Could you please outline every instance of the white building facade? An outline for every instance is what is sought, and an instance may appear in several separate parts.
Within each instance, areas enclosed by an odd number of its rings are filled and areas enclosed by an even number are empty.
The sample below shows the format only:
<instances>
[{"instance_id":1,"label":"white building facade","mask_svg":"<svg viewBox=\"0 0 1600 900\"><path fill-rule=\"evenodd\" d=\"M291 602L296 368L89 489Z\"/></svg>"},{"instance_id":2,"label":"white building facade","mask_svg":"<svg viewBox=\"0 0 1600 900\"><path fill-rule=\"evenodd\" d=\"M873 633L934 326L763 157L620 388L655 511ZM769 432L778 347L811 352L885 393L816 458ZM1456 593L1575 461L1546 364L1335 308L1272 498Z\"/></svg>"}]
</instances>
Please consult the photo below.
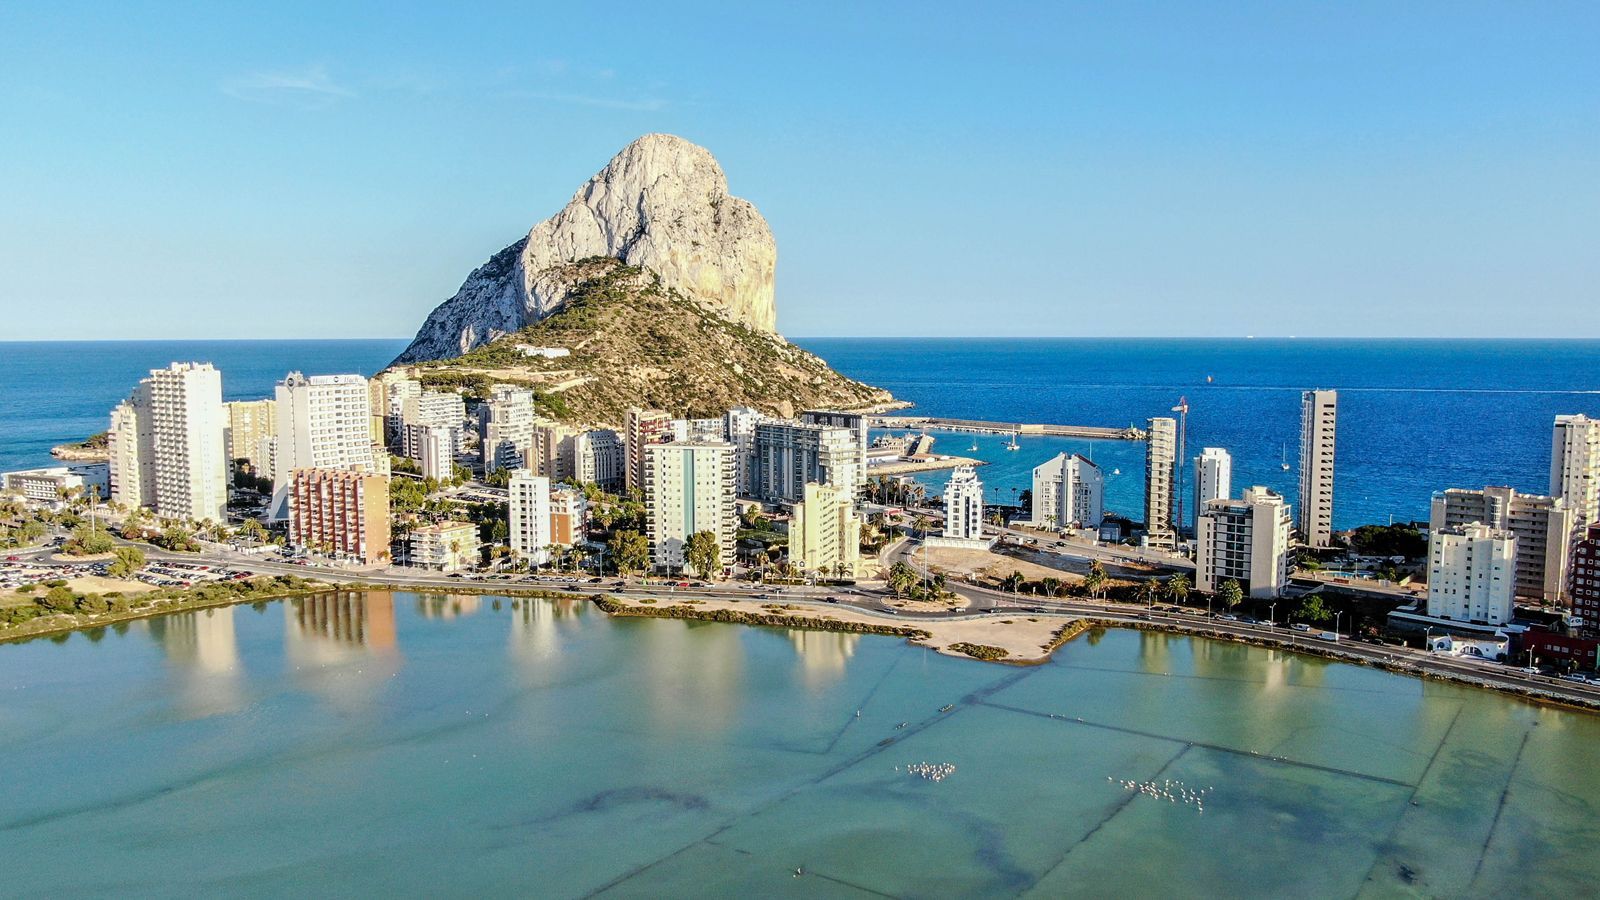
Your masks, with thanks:
<instances>
[{"instance_id":1,"label":"white building facade","mask_svg":"<svg viewBox=\"0 0 1600 900\"><path fill-rule=\"evenodd\" d=\"M1194 460L1195 473L1194 526L1198 535L1199 518L1207 503L1212 500L1230 498L1232 494L1231 479L1232 456L1223 448L1205 447Z\"/></svg>"},{"instance_id":2,"label":"white building facade","mask_svg":"<svg viewBox=\"0 0 1600 900\"><path fill-rule=\"evenodd\" d=\"M681 570L685 564L685 550L689 536L707 530L715 536L722 552L722 564L725 569L734 565L734 545L738 524L735 499L735 447L728 443L672 443L644 445L644 477L647 520L652 566L659 571Z\"/></svg>"},{"instance_id":3,"label":"white building facade","mask_svg":"<svg viewBox=\"0 0 1600 900\"><path fill-rule=\"evenodd\" d=\"M1078 454L1061 453L1032 470L1031 521L1036 527L1059 529L1073 528L1099 528L1104 519L1104 476L1098 465Z\"/></svg>"},{"instance_id":4,"label":"white building facade","mask_svg":"<svg viewBox=\"0 0 1600 900\"><path fill-rule=\"evenodd\" d=\"M1511 620L1513 611L1516 559L1516 534L1475 522L1464 525L1433 530L1430 536L1427 614L1431 617L1487 625L1503 625Z\"/></svg>"},{"instance_id":5,"label":"white building facade","mask_svg":"<svg viewBox=\"0 0 1600 900\"><path fill-rule=\"evenodd\" d=\"M527 469L519 469L512 472L508 485L508 505L509 545L519 558L533 565L543 565L549 561L549 547L552 543L551 520L551 487L550 480Z\"/></svg>"},{"instance_id":6,"label":"white building facade","mask_svg":"<svg viewBox=\"0 0 1600 900\"><path fill-rule=\"evenodd\" d=\"M1212 499L1202 510L1197 527L1196 587L1204 593L1216 593L1228 580L1237 581L1247 596L1253 598L1273 598L1280 595L1288 583L1290 542L1292 529L1290 511L1282 496L1264 487L1257 486L1246 490L1239 500Z\"/></svg>"},{"instance_id":7,"label":"white building facade","mask_svg":"<svg viewBox=\"0 0 1600 900\"><path fill-rule=\"evenodd\" d=\"M274 490L268 516L279 521L288 518L288 501L293 470L307 468L372 472L378 471L371 435L370 393L366 378L353 374L308 376L292 371L275 387L275 424L272 453Z\"/></svg>"},{"instance_id":8,"label":"white building facade","mask_svg":"<svg viewBox=\"0 0 1600 900\"><path fill-rule=\"evenodd\" d=\"M1493 529L1509 531L1516 536L1516 564L1513 593L1515 597L1537 602L1562 604L1566 597L1566 573L1572 542L1571 537L1577 526L1575 513L1563 500L1546 496L1522 494L1509 487L1490 486L1480 490L1452 489L1433 495L1430 516L1430 532L1480 523Z\"/></svg>"},{"instance_id":9,"label":"white building facade","mask_svg":"<svg viewBox=\"0 0 1600 900\"><path fill-rule=\"evenodd\" d=\"M168 368L154 370L112 414L109 439L113 500L132 506L146 506L162 518L225 521L228 496L225 434L228 418L222 400L221 373L208 363L172 363Z\"/></svg>"},{"instance_id":10,"label":"white building facade","mask_svg":"<svg viewBox=\"0 0 1600 900\"><path fill-rule=\"evenodd\" d=\"M1600 420L1581 415L1557 415L1553 430L1550 496L1562 499L1573 510L1578 530L1600 520Z\"/></svg>"},{"instance_id":11,"label":"white building facade","mask_svg":"<svg viewBox=\"0 0 1600 900\"><path fill-rule=\"evenodd\" d=\"M981 540L983 535L984 488L973 466L957 466L944 490L945 515L944 534L946 538L962 540Z\"/></svg>"},{"instance_id":12,"label":"white building facade","mask_svg":"<svg viewBox=\"0 0 1600 900\"><path fill-rule=\"evenodd\" d=\"M766 502L797 502L802 499L805 484L814 482L836 487L854 498L865 477L861 451L856 442L856 436L852 429L779 420L767 420L756 425L751 495Z\"/></svg>"}]
</instances>

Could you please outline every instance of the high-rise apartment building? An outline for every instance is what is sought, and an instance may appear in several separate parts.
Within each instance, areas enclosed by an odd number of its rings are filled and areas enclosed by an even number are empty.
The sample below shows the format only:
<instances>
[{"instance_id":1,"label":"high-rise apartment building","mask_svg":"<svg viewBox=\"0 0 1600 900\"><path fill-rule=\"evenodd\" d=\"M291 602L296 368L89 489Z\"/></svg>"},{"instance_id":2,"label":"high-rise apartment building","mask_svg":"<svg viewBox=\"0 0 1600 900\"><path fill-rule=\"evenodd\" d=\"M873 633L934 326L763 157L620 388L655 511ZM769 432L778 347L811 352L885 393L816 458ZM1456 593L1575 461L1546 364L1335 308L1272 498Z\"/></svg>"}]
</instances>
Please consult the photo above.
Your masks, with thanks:
<instances>
[{"instance_id":1,"label":"high-rise apartment building","mask_svg":"<svg viewBox=\"0 0 1600 900\"><path fill-rule=\"evenodd\" d=\"M127 400L112 412L109 436L112 499L123 504L149 507L162 518L226 521L227 483L226 412L222 402L221 373L208 363L172 363L168 368L152 370Z\"/></svg>"},{"instance_id":2,"label":"high-rise apartment building","mask_svg":"<svg viewBox=\"0 0 1600 900\"><path fill-rule=\"evenodd\" d=\"M1545 496L1521 494L1509 487L1487 487L1481 490L1452 489L1433 495L1429 530L1434 531L1480 523L1496 530L1510 531L1516 538L1516 559L1513 595L1530 601L1556 604L1562 602L1571 535L1576 527L1576 517L1565 501Z\"/></svg>"},{"instance_id":3,"label":"high-rise apartment building","mask_svg":"<svg viewBox=\"0 0 1600 900\"><path fill-rule=\"evenodd\" d=\"M644 491L645 447L656 444L670 442L673 437L672 418L665 411L631 408L627 411L624 436L626 457L625 488L629 491Z\"/></svg>"},{"instance_id":4,"label":"high-rise apartment building","mask_svg":"<svg viewBox=\"0 0 1600 900\"><path fill-rule=\"evenodd\" d=\"M287 517L290 484L294 470L305 468L346 470L372 472L378 471L371 435L369 386L365 378L356 374L309 376L292 371L275 388L276 423L274 436L273 473L274 489L268 517L279 521Z\"/></svg>"},{"instance_id":5,"label":"high-rise apartment building","mask_svg":"<svg viewBox=\"0 0 1600 900\"><path fill-rule=\"evenodd\" d=\"M867 452L869 445L869 429L867 416L863 413L813 409L804 411L800 420L805 423L836 428L845 428L851 431L859 454L858 467L864 484L867 467Z\"/></svg>"},{"instance_id":6,"label":"high-rise apartment building","mask_svg":"<svg viewBox=\"0 0 1600 900\"><path fill-rule=\"evenodd\" d=\"M1149 546L1160 549L1175 549L1177 542L1177 524L1174 519L1176 503L1176 455L1177 421L1169 417L1155 417L1147 421L1145 517L1146 523L1146 539Z\"/></svg>"},{"instance_id":7,"label":"high-rise apartment building","mask_svg":"<svg viewBox=\"0 0 1600 900\"><path fill-rule=\"evenodd\" d=\"M524 468L512 471L508 486L509 547L519 558L533 565L543 565L549 561L549 547L552 543L551 527L550 479Z\"/></svg>"},{"instance_id":8,"label":"high-rise apartment building","mask_svg":"<svg viewBox=\"0 0 1600 900\"><path fill-rule=\"evenodd\" d=\"M812 483L805 486L803 502L794 505L789 528L789 552L791 564L801 571L817 573L825 577L853 577L858 573L860 562L860 535L861 519L855 512L853 498L838 488Z\"/></svg>"},{"instance_id":9,"label":"high-rise apartment building","mask_svg":"<svg viewBox=\"0 0 1600 900\"><path fill-rule=\"evenodd\" d=\"M576 438L579 433L577 429L556 422L543 421L535 429L536 458L526 466L554 481L570 479L575 475Z\"/></svg>"},{"instance_id":10,"label":"high-rise apartment building","mask_svg":"<svg viewBox=\"0 0 1600 900\"><path fill-rule=\"evenodd\" d=\"M944 537L966 540L982 540L983 534L984 487L972 465L957 466L945 487L943 496L945 509Z\"/></svg>"},{"instance_id":11,"label":"high-rise apartment building","mask_svg":"<svg viewBox=\"0 0 1600 900\"><path fill-rule=\"evenodd\" d=\"M1301 539L1309 547L1320 549L1332 546L1332 531L1337 409L1337 392L1332 390L1310 390L1302 393L1302 423L1299 489Z\"/></svg>"},{"instance_id":12,"label":"high-rise apartment building","mask_svg":"<svg viewBox=\"0 0 1600 900\"><path fill-rule=\"evenodd\" d=\"M1057 529L1076 528L1098 528L1103 521L1104 476L1098 466L1083 456L1063 452L1032 470L1031 521L1037 527Z\"/></svg>"},{"instance_id":13,"label":"high-rise apartment building","mask_svg":"<svg viewBox=\"0 0 1600 900\"><path fill-rule=\"evenodd\" d=\"M753 490L752 475L753 469L755 428L765 417L756 409L744 406L730 408L724 417L724 432L727 440L736 447L736 490L741 495L750 495Z\"/></svg>"},{"instance_id":14,"label":"high-rise apartment building","mask_svg":"<svg viewBox=\"0 0 1600 900\"><path fill-rule=\"evenodd\" d=\"M1550 496L1563 499L1573 511L1579 531L1600 520L1600 420L1580 415L1558 415L1554 422L1550 482Z\"/></svg>"},{"instance_id":15,"label":"high-rise apartment building","mask_svg":"<svg viewBox=\"0 0 1600 900\"><path fill-rule=\"evenodd\" d=\"M456 444L457 433L451 429L434 426L421 427L419 471L423 478L431 478L438 482L444 482L453 478L455 473L455 458L453 454Z\"/></svg>"},{"instance_id":16,"label":"high-rise apartment building","mask_svg":"<svg viewBox=\"0 0 1600 900\"><path fill-rule=\"evenodd\" d=\"M600 429L579 433L573 441L574 476L578 482L596 484L603 490L613 492L621 490L625 483L624 469L626 457L623 439L615 430Z\"/></svg>"},{"instance_id":17,"label":"high-rise apartment building","mask_svg":"<svg viewBox=\"0 0 1600 900\"><path fill-rule=\"evenodd\" d=\"M288 540L291 545L319 553L349 558L368 564L387 560L390 556L389 479L383 475L347 469L298 468L290 472L287 487L288 505Z\"/></svg>"},{"instance_id":18,"label":"high-rise apartment building","mask_svg":"<svg viewBox=\"0 0 1600 900\"><path fill-rule=\"evenodd\" d=\"M1591 638L1600 637L1600 524L1591 524L1585 529L1581 538L1573 545L1567 585L1573 613L1580 635Z\"/></svg>"},{"instance_id":19,"label":"high-rise apartment building","mask_svg":"<svg viewBox=\"0 0 1600 900\"><path fill-rule=\"evenodd\" d=\"M1216 499L1226 499L1232 497L1231 482L1231 455L1224 448L1206 447L1194 460L1195 472L1194 527L1198 535L1199 518L1207 502Z\"/></svg>"},{"instance_id":20,"label":"high-rise apartment building","mask_svg":"<svg viewBox=\"0 0 1600 900\"><path fill-rule=\"evenodd\" d=\"M271 478L272 470L263 467L266 460L262 443L276 434L276 405L274 400L263 399L252 401L238 401L226 403L227 421L225 440L230 468L242 459L254 475Z\"/></svg>"},{"instance_id":21,"label":"high-rise apartment building","mask_svg":"<svg viewBox=\"0 0 1600 900\"><path fill-rule=\"evenodd\" d=\"M1516 560L1516 534L1475 522L1463 525L1434 529L1430 533L1428 592L1426 606L1428 616L1487 625L1502 625L1512 619Z\"/></svg>"},{"instance_id":22,"label":"high-rise apartment building","mask_svg":"<svg viewBox=\"0 0 1600 900\"><path fill-rule=\"evenodd\" d=\"M1227 580L1237 581L1247 597L1272 598L1280 595L1288 583L1290 542L1292 525L1289 507L1282 496L1264 487L1258 486L1245 490L1240 500L1214 499L1207 502L1197 524L1196 587L1203 592L1215 594Z\"/></svg>"},{"instance_id":23,"label":"high-rise apartment building","mask_svg":"<svg viewBox=\"0 0 1600 900\"><path fill-rule=\"evenodd\" d=\"M767 420L755 426L751 495L766 502L796 502L802 499L805 484L815 482L837 487L854 497L865 477L855 433L850 429L779 420Z\"/></svg>"},{"instance_id":24,"label":"high-rise apartment building","mask_svg":"<svg viewBox=\"0 0 1600 900\"><path fill-rule=\"evenodd\" d=\"M421 460L421 443L428 427L449 429L452 436L452 458L460 452L465 418L464 401L460 394L453 392L438 392L424 390L417 394L404 396L401 403L401 455L414 460Z\"/></svg>"},{"instance_id":25,"label":"high-rise apartment building","mask_svg":"<svg viewBox=\"0 0 1600 900\"><path fill-rule=\"evenodd\" d=\"M734 564L734 545L738 524L734 490L735 462L733 445L726 443L674 443L644 445L644 488L652 566L661 571L679 570L685 565L685 549L689 536L706 530L715 536L722 551L722 565L726 568Z\"/></svg>"},{"instance_id":26,"label":"high-rise apartment building","mask_svg":"<svg viewBox=\"0 0 1600 900\"><path fill-rule=\"evenodd\" d=\"M480 408L481 460L485 474L505 468L533 467L536 447L535 430L539 421L534 402L534 394L532 390L499 385L493 389L489 398Z\"/></svg>"}]
</instances>

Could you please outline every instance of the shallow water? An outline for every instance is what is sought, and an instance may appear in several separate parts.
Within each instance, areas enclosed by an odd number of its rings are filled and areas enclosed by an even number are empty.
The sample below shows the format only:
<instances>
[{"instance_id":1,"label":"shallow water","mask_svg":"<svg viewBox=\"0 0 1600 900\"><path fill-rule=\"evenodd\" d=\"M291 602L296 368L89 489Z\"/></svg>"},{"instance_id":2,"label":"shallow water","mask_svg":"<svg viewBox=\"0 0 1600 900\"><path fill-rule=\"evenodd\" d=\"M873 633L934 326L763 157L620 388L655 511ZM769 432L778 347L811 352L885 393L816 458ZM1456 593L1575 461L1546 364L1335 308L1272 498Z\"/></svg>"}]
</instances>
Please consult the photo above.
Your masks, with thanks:
<instances>
[{"instance_id":1,"label":"shallow water","mask_svg":"<svg viewBox=\"0 0 1600 900\"><path fill-rule=\"evenodd\" d=\"M174 615L66 639L0 647L0 842L7 864L0 895L155 893L339 894L740 895L1339 896L1585 893L1599 872L1600 718L1528 705L1499 695L1250 647L1118 630L1084 636L1041 667L1016 668L945 658L890 638L659 620L613 620L582 604L369 592ZM917 762L955 765L941 781L906 771ZM1129 789L1121 782L1156 783L1175 799ZM1179 799L1179 789L1206 792L1200 804Z\"/></svg>"}]
</instances>

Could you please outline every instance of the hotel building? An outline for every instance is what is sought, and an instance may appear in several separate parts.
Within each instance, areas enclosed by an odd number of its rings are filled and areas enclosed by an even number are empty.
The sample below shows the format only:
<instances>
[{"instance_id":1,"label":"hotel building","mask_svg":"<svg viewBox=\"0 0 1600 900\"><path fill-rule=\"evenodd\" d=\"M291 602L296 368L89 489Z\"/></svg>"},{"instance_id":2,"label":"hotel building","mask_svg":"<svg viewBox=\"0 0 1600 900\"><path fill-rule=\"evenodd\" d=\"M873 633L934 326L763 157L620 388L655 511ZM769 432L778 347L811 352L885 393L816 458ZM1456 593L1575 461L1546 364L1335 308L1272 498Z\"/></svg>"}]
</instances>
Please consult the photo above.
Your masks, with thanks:
<instances>
[{"instance_id":1,"label":"hotel building","mask_svg":"<svg viewBox=\"0 0 1600 900\"><path fill-rule=\"evenodd\" d=\"M805 486L803 502L794 505L789 528L789 561L800 571L817 573L824 577L855 577L860 567L860 536L861 518L855 513L853 498L838 488L826 485L812 483Z\"/></svg>"},{"instance_id":2,"label":"hotel building","mask_svg":"<svg viewBox=\"0 0 1600 900\"><path fill-rule=\"evenodd\" d=\"M1073 528L1099 528L1103 520L1104 475L1097 465L1079 454L1061 453L1035 468L1032 473L1031 520L1035 527L1060 529Z\"/></svg>"},{"instance_id":3,"label":"hotel building","mask_svg":"<svg viewBox=\"0 0 1600 900\"><path fill-rule=\"evenodd\" d=\"M287 490L288 541L291 545L314 552L350 558L368 564L387 560L390 556L389 479L384 475L350 469L298 468L290 472Z\"/></svg>"},{"instance_id":4,"label":"hotel building","mask_svg":"<svg viewBox=\"0 0 1600 900\"><path fill-rule=\"evenodd\" d=\"M1458 526L1435 529L1430 533L1427 615L1434 618L1488 625L1502 625L1512 619L1517 547L1517 538L1512 532L1475 522Z\"/></svg>"},{"instance_id":5,"label":"hotel building","mask_svg":"<svg viewBox=\"0 0 1600 900\"><path fill-rule=\"evenodd\" d=\"M725 569L734 565L734 545L738 524L735 501L735 447L727 443L673 443L644 445L644 488L652 566L659 571L680 570L684 567L686 542L691 535L703 531L713 532L722 550L722 564Z\"/></svg>"},{"instance_id":6,"label":"hotel building","mask_svg":"<svg viewBox=\"0 0 1600 900\"><path fill-rule=\"evenodd\" d=\"M1510 531L1516 538L1516 561L1513 593L1515 597L1535 602L1556 604L1562 602L1571 535L1576 527L1576 517L1565 501L1545 496L1520 494L1510 487L1487 487L1481 490L1451 489L1433 496L1430 517L1430 531L1438 531L1479 523L1496 530Z\"/></svg>"},{"instance_id":7,"label":"hotel building","mask_svg":"<svg viewBox=\"0 0 1600 900\"><path fill-rule=\"evenodd\" d=\"M128 505L149 507L161 518L226 521L227 488L226 415L222 400L221 373L208 363L172 363L167 369L155 369L112 414L108 438L111 464L109 474L113 501Z\"/></svg>"}]
</instances>

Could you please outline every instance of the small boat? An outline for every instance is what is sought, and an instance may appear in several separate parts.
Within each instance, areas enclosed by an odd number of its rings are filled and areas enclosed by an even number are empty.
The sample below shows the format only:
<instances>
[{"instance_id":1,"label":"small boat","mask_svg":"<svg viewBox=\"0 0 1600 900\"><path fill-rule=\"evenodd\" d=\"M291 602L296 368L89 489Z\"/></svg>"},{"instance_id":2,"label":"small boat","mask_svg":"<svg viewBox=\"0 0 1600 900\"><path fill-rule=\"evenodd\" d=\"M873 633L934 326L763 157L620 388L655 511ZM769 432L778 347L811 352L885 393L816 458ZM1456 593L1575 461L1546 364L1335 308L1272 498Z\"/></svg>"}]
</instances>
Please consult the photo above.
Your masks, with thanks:
<instances>
[{"instance_id":1,"label":"small boat","mask_svg":"<svg viewBox=\"0 0 1600 900\"><path fill-rule=\"evenodd\" d=\"M1119 468L1114 468L1111 474L1114 475L1118 475L1122 474Z\"/></svg>"},{"instance_id":2,"label":"small boat","mask_svg":"<svg viewBox=\"0 0 1600 900\"><path fill-rule=\"evenodd\" d=\"M977 452L979 449L978 444L975 439L969 449L969 452Z\"/></svg>"},{"instance_id":3,"label":"small boat","mask_svg":"<svg viewBox=\"0 0 1600 900\"><path fill-rule=\"evenodd\" d=\"M1281 469L1284 471L1290 471L1290 465L1287 461L1286 450L1286 444L1281 444Z\"/></svg>"},{"instance_id":4,"label":"small boat","mask_svg":"<svg viewBox=\"0 0 1600 900\"><path fill-rule=\"evenodd\" d=\"M1020 449L1020 445L1017 441L1017 433L1014 432L1009 442L1006 446L1005 449L1013 451Z\"/></svg>"}]
</instances>

